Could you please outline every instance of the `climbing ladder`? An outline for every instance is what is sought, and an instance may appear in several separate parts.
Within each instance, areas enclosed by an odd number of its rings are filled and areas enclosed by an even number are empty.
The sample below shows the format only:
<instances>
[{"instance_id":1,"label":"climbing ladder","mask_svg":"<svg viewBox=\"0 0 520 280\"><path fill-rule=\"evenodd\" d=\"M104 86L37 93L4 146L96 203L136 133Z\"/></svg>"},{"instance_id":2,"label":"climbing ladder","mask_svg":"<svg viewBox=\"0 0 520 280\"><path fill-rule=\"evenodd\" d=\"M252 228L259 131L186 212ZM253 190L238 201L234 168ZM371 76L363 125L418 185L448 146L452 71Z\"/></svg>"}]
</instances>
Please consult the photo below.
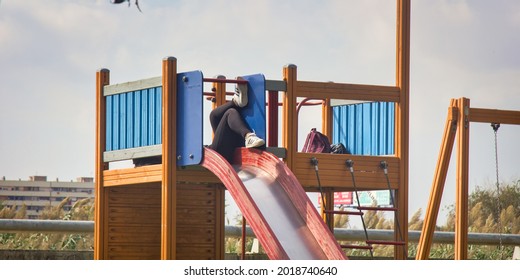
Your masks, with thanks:
<instances>
[{"instance_id":1,"label":"climbing ladder","mask_svg":"<svg viewBox=\"0 0 520 280\"><path fill-rule=\"evenodd\" d=\"M354 215L360 217L364 232L365 240L365 245L353 244L344 244L340 246L344 249L355 249L368 250L372 259L374 256L373 249L374 249L373 245L383 245L400 246L403 250L404 256L407 257L407 254L405 244L398 217L394 215L398 232L398 236L399 240L390 241L386 240L373 240L369 238L367 227L364 216L365 212L363 211L391 211L395 213L397 210L395 203L393 192L391 188L388 176L388 164L385 160L380 162L380 168L383 169L387 182L388 189L390 197L390 203L391 207L367 206L362 206L360 202L354 171L354 162L349 159L344 162L349 169L351 176L354 190L353 192L355 196L357 205L353 207L354 210L347 211L343 210L324 210L326 217L326 219L333 221L334 215ZM314 156L311 160L311 164L314 166L322 199L322 204L324 207L325 203L323 199L324 195L319 178L318 160ZM330 231L334 231L333 226Z\"/></svg>"}]
</instances>

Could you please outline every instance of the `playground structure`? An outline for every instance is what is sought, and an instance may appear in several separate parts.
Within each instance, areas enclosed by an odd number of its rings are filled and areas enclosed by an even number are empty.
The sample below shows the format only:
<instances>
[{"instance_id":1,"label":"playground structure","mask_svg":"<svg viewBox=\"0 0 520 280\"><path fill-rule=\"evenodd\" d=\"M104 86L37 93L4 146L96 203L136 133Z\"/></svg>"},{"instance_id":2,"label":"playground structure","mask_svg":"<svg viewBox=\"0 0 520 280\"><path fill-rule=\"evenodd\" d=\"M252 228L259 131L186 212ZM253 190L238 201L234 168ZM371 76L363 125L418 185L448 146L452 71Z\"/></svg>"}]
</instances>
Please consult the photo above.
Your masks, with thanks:
<instances>
[{"instance_id":1,"label":"playground structure","mask_svg":"<svg viewBox=\"0 0 520 280\"><path fill-rule=\"evenodd\" d=\"M301 81L297 79L297 66L289 65L283 67L283 80L267 80L260 74L244 76L250 92L254 97L245 114L246 120L259 136L267 140L266 151L238 149L231 164L212 151L202 146L202 115L203 83L212 83L214 103L215 107L226 102L226 84L242 82L223 77L205 78L200 71L177 73L177 59L170 57L163 59L161 77L120 84L110 85L109 70L101 69L96 74L96 150L95 259L224 259L224 191L229 191L271 259L347 259L332 234L334 215L345 214L334 211L334 192L343 192L391 189L395 193L394 212L396 242L385 245L402 246L403 250L394 250L394 259L405 259L407 250L408 204L409 62L410 0L397 0L396 51L396 85L387 86ZM391 102L395 105L394 132L394 153L390 155L312 154L298 152L298 109L302 99L322 99L322 132L330 138L334 135L331 100L345 100L359 102ZM110 169L110 162L162 156L161 163L132 168ZM317 192L323 188L324 202L321 218L304 192ZM282 91L282 144L278 146L278 95ZM263 199L255 197L254 191L264 192L259 196L269 195L271 205L261 205ZM289 219L289 223L271 220L277 214L285 214ZM265 208L280 208L275 214L269 214ZM284 226L296 221L297 225L291 229ZM289 244L284 242L291 238L297 243ZM319 179L314 175L319 164ZM274 189L280 192L272 195Z\"/></svg>"},{"instance_id":2,"label":"playground structure","mask_svg":"<svg viewBox=\"0 0 520 280\"><path fill-rule=\"evenodd\" d=\"M460 260L467 259L468 255L467 251L468 245L468 216L469 148L470 122L490 123L496 132L500 124L520 125L520 111L500 110L495 109L473 108L470 107L470 100L466 98L451 99L445 126L444 134L430 194L429 202L426 210L425 217L417 252L416 259L421 260L428 259L429 255L445 182L455 139L457 137L456 193L455 210L455 259Z\"/></svg>"}]
</instances>

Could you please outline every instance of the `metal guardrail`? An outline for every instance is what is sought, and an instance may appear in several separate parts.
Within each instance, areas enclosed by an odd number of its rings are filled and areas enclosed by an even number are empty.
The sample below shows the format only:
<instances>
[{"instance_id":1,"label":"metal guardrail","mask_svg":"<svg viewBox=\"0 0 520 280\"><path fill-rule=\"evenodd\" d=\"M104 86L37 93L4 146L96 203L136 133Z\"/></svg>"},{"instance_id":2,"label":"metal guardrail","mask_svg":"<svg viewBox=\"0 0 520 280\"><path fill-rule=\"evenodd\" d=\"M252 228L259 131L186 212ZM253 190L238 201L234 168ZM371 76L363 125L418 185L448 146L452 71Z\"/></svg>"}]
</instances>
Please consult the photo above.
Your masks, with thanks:
<instances>
[{"instance_id":1,"label":"metal guardrail","mask_svg":"<svg viewBox=\"0 0 520 280\"><path fill-rule=\"evenodd\" d=\"M94 233L94 221L78 221L56 220L47 220L13 219L0 219L0 232L8 233L31 232L60 233Z\"/></svg>"},{"instance_id":2,"label":"metal guardrail","mask_svg":"<svg viewBox=\"0 0 520 280\"><path fill-rule=\"evenodd\" d=\"M75 221L53 220L35 220L13 219L0 219L0 233L36 232L61 233L88 233L93 234L94 228L94 221ZM468 233L468 243L479 245L497 245L520 246L520 235L511 234ZM337 240L342 241L365 241L364 230L348 229L335 229L334 234ZM393 240L395 233L391 230L367 230L371 239L384 240ZM437 243L454 244L454 232L441 232L435 231L433 238L433 243ZM240 237L243 229L239 226L225 226L225 235L229 237ZM409 242L417 243L420 237L421 231L408 231ZM246 236L251 237L255 236L251 228L246 227Z\"/></svg>"}]
</instances>

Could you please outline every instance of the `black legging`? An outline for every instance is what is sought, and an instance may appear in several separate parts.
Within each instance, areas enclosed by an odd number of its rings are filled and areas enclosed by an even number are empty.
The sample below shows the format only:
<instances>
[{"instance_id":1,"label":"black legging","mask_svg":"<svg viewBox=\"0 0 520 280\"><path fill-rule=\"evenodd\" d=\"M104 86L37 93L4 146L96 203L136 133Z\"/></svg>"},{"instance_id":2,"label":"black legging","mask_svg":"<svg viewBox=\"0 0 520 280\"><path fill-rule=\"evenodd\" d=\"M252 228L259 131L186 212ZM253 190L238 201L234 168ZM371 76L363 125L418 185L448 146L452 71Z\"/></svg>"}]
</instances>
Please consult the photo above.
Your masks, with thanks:
<instances>
[{"instance_id":1,"label":"black legging","mask_svg":"<svg viewBox=\"0 0 520 280\"><path fill-rule=\"evenodd\" d=\"M214 137L210 148L216 151L230 162L232 161L234 150L238 147L244 147L245 135L251 131L246 124L239 112L240 108L235 105L234 102L228 102L211 111L210 116L210 121L214 135Z\"/></svg>"}]
</instances>

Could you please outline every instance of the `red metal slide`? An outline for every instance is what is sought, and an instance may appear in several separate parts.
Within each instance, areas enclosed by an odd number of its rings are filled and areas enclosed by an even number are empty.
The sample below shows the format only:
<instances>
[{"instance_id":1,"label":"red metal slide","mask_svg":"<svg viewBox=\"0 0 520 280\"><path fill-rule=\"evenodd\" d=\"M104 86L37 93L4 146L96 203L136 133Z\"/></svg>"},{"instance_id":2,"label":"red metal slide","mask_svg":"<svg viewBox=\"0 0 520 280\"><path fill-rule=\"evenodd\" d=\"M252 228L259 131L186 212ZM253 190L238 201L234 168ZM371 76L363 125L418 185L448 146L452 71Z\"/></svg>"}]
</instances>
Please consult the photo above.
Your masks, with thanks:
<instances>
[{"instance_id":1,"label":"red metal slide","mask_svg":"<svg viewBox=\"0 0 520 280\"><path fill-rule=\"evenodd\" d=\"M326 226L299 182L285 163L272 154L258 149L237 149L232 165L216 152L206 147L201 165L216 175L222 182L230 193L266 252L270 259L285 260L291 259L298 260L314 259L329 260L342 260L347 258L332 234Z\"/></svg>"}]
</instances>

